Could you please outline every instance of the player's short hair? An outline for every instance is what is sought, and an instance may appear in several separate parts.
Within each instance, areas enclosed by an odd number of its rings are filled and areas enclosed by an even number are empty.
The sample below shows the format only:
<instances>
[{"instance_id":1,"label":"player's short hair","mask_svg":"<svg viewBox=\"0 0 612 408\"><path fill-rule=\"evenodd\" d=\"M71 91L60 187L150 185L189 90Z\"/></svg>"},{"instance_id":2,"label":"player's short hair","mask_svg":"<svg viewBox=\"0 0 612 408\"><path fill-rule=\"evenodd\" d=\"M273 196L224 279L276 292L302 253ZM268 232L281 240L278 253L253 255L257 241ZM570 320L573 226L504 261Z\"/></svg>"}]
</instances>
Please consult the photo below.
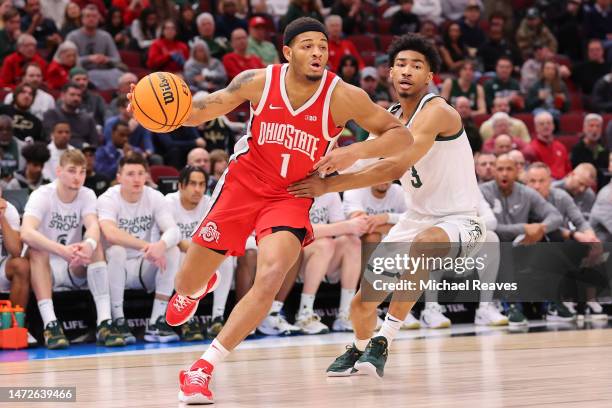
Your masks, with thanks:
<instances>
[{"instance_id":1,"label":"player's short hair","mask_svg":"<svg viewBox=\"0 0 612 408\"><path fill-rule=\"evenodd\" d=\"M22 150L21 154L27 162L42 165L50 159L50 153L46 144L42 142L34 142L34 143L26 145Z\"/></svg>"},{"instance_id":2,"label":"player's short hair","mask_svg":"<svg viewBox=\"0 0 612 408\"><path fill-rule=\"evenodd\" d=\"M283 44L290 47L295 37L305 32L313 31L320 32L324 34L327 39L328 35L326 28L320 21L310 17L300 17L287 25L284 31L283 38Z\"/></svg>"},{"instance_id":3,"label":"player's short hair","mask_svg":"<svg viewBox=\"0 0 612 408\"><path fill-rule=\"evenodd\" d=\"M550 167L546 164L538 161L538 162L531 163L527 168L527 171L529 171L533 169L542 169L546 170L546 171L549 176L551 175L551 171Z\"/></svg>"},{"instance_id":4,"label":"player's short hair","mask_svg":"<svg viewBox=\"0 0 612 408\"><path fill-rule=\"evenodd\" d=\"M433 44L420 34L408 33L397 38L390 44L388 51L390 68L394 65L397 55L402 51L414 51L423 54L431 70L434 74L439 72L441 64L441 58L434 44Z\"/></svg>"},{"instance_id":5,"label":"player's short hair","mask_svg":"<svg viewBox=\"0 0 612 408\"><path fill-rule=\"evenodd\" d=\"M72 165L77 166L86 167L87 163L86 159L84 155L80 150L76 149L71 149L65 151L60 157L59 165L63 167L68 165Z\"/></svg>"},{"instance_id":6,"label":"player's short hair","mask_svg":"<svg viewBox=\"0 0 612 408\"><path fill-rule=\"evenodd\" d=\"M137 152L132 152L127 155L123 157L119 160L118 169L120 173L124 166L129 164L142 165L148 173L149 170L148 163L143 155Z\"/></svg>"},{"instance_id":7,"label":"player's short hair","mask_svg":"<svg viewBox=\"0 0 612 408\"><path fill-rule=\"evenodd\" d=\"M180 186L186 186L190 179L192 173L201 173L204 175L205 185L207 185L209 176L202 167L198 166L187 165L180 171L178 181Z\"/></svg>"}]
</instances>

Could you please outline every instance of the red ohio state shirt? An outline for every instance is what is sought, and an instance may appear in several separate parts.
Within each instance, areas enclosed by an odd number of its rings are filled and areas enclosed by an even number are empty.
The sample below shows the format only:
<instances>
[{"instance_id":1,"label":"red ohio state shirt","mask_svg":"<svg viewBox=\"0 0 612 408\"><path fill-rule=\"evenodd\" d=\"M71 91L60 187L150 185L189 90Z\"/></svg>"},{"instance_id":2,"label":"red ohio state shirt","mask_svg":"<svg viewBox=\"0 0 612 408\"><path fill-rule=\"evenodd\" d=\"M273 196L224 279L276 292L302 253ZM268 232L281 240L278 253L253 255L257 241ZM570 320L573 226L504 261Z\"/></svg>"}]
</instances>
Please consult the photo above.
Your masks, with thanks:
<instances>
[{"instance_id":1,"label":"red ohio state shirt","mask_svg":"<svg viewBox=\"0 0 612 408\"><path fill-rule=\"evenodd\" d=\"M273 187L283 190L292 183L308 176L314 166L326 153L332 149L342 128L336 126L330 114L330 104L332 93L340 78L325 69L318 90L302 106L294 110L290 103L285 86L285 77L289 66L277 64L266 67L266 80L261 99L256 107L251 105L251 117L247 131L247 145L236 146L235 159L235 167L248 171Z\"/></svg>"}]
</instances>

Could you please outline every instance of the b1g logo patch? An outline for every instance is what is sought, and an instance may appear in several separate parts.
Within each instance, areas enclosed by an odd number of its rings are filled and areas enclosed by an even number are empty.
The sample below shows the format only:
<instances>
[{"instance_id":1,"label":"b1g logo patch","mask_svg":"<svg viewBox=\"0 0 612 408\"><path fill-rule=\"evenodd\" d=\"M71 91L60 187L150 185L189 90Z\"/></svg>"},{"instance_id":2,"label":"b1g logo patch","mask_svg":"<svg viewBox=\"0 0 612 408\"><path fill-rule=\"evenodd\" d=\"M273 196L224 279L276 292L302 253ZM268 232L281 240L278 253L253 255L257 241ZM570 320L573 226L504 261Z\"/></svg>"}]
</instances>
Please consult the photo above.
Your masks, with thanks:
<instances>
[{"instance_id":1,"label":"b1g logo patch","mask_svg":"<svg viewBox=\"0 0 612 408\"><path fill-rule=\"evenodd\" d=\"M220 233L218 230L217 224L213 221L209 221L208 223L201 228L199 234L202 239L207 242L212 242L214 241L218 243L220 237Z\"/></svg>"}]
</instances>

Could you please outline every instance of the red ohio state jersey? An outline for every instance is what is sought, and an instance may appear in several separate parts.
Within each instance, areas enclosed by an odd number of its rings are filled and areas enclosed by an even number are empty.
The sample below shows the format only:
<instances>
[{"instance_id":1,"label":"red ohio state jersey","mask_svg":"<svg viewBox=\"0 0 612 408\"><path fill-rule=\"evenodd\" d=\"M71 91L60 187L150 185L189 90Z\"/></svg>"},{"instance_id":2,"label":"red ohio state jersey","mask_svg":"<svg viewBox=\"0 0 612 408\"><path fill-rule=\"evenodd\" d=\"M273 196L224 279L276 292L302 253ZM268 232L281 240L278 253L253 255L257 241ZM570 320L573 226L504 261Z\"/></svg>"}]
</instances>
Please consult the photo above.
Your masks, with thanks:
<instances>
[{"instance_id":1,"label":"red ohio state jersey","mask_svg":"<svg viewBox=\"0 0 612 408\"><path fill-rule=\"evenodd\" d=\"M235 156L237 167L247 166L249 171L271 186L284 189L293 182L303 179L311 172L315 163L334 147L337 137L343 128L336 126L330 114L330 104L332 93L340 78L325 69L317 91L302 106L294 110L287 95L285 80L288 68L288 64L267 66L265 85L262 95L257 107L251 106L251 118L248 126L245 145L237 144Z\"/></svg>"}]
</instances>

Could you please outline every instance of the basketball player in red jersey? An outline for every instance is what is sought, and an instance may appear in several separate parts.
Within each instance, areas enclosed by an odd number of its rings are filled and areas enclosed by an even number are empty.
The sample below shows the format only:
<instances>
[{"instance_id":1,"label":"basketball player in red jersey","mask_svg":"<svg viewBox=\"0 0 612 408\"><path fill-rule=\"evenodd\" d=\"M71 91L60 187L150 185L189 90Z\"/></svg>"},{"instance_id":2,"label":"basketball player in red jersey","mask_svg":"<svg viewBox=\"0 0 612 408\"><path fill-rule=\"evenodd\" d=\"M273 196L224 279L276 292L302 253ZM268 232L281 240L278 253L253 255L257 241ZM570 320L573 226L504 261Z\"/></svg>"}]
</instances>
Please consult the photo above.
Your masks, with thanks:
<instances>
[{"instance_id":1,"label":"basketball player in red jersey","mask_svg":"<svg viewBox=\"0 0 612 408\"><path fill-rule=\"evenodd\" d=\"M315 164L332 149L344 125L351 120L380 138L369 141L377 150L391 146L395 149L407 148L412 142L412 135L393 115L372 102L364 91L346 83L325 68L328 58L328 43L325 28L320 22L310 18L300 18L289 24L285 30L283 53L289 64L269 66L265 69L243 71L227 87L193 103L192 112L185 125L194 126L226 114L246 101L250 101L251 115L246 136L238 142L228 167L216 186L208 211L192 239L196 245L191 245L175 281L176 293L167 307L166 318L170 325L182 325L195 313L199 300L214 289L217 279L216 270L226 256L243 254L247 237L255 229L258 242L257 274L252 288L235 307L222 330L204 354L187 370L180 373L180 401L188 403L212 403L213 399L209 384L213 370L266 316L287 272L297 260L302 247L313 240L309 216L312 199L296 198L288 193L287 187L311 173Z\"/></svg>"}]
</instances>

